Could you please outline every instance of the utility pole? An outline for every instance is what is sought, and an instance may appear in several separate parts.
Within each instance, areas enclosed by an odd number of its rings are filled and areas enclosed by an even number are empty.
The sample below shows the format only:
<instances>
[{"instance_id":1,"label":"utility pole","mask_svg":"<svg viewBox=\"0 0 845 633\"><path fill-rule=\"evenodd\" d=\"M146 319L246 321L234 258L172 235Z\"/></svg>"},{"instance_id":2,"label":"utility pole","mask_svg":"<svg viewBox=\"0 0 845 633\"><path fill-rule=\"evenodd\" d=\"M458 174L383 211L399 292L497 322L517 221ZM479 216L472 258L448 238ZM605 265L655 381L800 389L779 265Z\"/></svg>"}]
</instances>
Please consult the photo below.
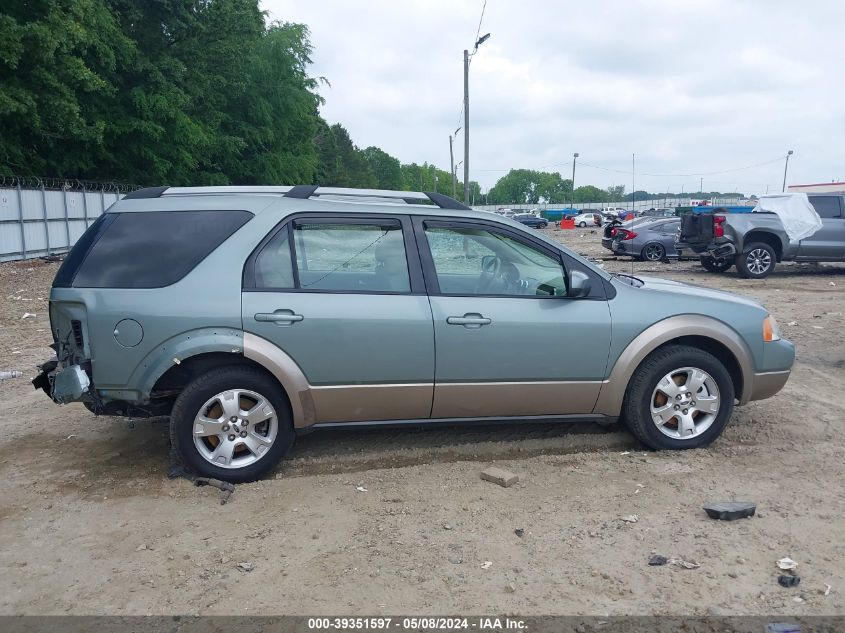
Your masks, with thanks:
<instances>
[{"instance_id":1,"label":"utility pole","mask_svg":"<svg viewBox=\"0 0 845 633\"><path fill-rule=\"evenodd\" d=\"M574 204L575 182L575 174L576 160L579 156L579 152L575 152L573 155L572 178L572 202L571 207L574 208Z\"/></svg>"},{"instance_id":2,"label":"utility pole","mask_svg":"<svg viewBox=\"0 0 845 633\"><path fill-rule=\"evenodd\" d=\"M469 82L468 78L470 57L469 51L466 48L463 55L464 63L464 204L468 207L470 202L469 191L469 138L470 134L469 123ZM479 46L490 37L489 32L479 38L474 44L473 55L476 52Z\"/></svg>"},{"instance_id":3,"label":"utility pole","mask_svg":"<svg viewBox=\"0 0 845 633\"><path fill-rule=\"evenodd\" d=\"M464 146L464 204L469 207L469 189L468 185L469 175L469 143L470 139L469 118L469 84L468 80L469 64L469 54L466 48L463 53L464 55Z\"/></svg>"},{"instance_id":4,"label":"utility pole","mask_svg":"<svg viewBox=\"0 0 845 633\"><path fill-rule=\"evenodd\" d=\"M635 154L632 153L632 210L636 217L636 213L635 192L636 192L635 185Z\"/></svg>"},{"instance_id":5,"label":"utility pole","mask_svg":"<svg viewBox=\"0 0 845 633\"><path fill-rule=\"evenodd\" d=\"M453 145L453 136L454 138L461 129L459 126L449 138L450 158L450 163L451 167L450 172L452 179L452 197L455 198L456 196L456 167L454 162Z\"/></svg>"},{"instance_id":6,"label":"utility pole","mask_svg":"<svg viewBox=\"0 0 845 633\"><path fill-rule=\"evenodd\" d=\"M782 192L785 192L787 173L789 157L793 154L793 150L789 150L786 156L785 166L784 171L784 176L783 181Z\"/></svg>"}]
</instances>

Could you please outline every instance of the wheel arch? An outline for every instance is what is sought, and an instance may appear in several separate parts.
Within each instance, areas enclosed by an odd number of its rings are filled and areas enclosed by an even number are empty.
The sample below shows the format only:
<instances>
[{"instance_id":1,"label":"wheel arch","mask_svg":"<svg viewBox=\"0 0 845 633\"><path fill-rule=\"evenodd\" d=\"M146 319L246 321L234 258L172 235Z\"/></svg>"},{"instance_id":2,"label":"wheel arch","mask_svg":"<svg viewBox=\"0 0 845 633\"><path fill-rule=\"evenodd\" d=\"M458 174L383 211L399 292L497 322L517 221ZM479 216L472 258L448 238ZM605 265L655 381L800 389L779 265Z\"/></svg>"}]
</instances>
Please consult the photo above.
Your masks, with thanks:
<instances>
[{"instance_id":1,"label":"wheel arch","mask_svg":"<svg viewBox=\"0 0 845 633\"><path fill-rule=\"evenodd\" d=\"M652 353L669 345L686 344L708 351L724 363L735 383L737 400L744 405L749 399L753 377L753 359L750 351L740 336L726 324L714 318L701 315L678 315L663 320L650 326L631 341L617 358L599 394L594 413L619 417L628 385L635 372Z\"/></svg>"},{"instance_id":2,"label":"wheel arch","mask_svg":"<svg viewBox=\"0 0 845 633\"><path fill-rule=\"evenodd\" d=\"M784 248L781 238L775 234L764 230L752 230L744 236L743 243L743 251L755 242L764 243L771 247L775 253L777 262L781 262Z\"/></svg>"}]
</instances>

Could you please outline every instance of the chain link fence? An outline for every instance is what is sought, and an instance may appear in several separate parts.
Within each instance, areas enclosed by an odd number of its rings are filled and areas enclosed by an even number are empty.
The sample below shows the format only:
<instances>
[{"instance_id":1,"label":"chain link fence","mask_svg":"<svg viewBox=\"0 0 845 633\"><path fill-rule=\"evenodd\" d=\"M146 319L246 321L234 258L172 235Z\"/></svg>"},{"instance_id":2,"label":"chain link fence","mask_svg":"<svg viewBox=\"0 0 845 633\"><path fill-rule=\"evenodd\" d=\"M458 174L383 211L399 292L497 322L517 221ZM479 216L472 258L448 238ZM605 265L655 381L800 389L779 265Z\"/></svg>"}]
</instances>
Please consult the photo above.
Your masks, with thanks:
<instances>
[{"instance_id":1,"label":"chain link fence","mask_svg":"<svg viewBox=\"0 0 845 633\"><path fill-rule=\"evenodd\" d=\"M67 252L90 224L115 202L138 187L121 183L84 181L75 179L0 176L0 262L14 261L47 256Z\"/></svg>"}]
</instances>

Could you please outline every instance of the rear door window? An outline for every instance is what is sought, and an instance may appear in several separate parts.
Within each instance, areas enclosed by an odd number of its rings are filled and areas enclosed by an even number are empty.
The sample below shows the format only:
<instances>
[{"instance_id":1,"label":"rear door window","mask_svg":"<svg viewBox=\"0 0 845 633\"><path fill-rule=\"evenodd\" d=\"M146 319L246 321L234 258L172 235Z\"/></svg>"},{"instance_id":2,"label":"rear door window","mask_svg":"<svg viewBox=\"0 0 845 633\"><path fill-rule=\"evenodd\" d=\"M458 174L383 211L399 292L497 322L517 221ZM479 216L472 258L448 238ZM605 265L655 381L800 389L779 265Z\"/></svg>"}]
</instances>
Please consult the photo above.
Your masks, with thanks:
<instances>
[{"instance_id":1,"label":"rear door window","mask_svg":"<svg viewBox=\"0 0 845 633\"><path fill-rule=\"evenodd\" d=\"M841 211L840 200L840 196L812 196L808 199L822 219L838 218L842 217Z\"/></svg>"},{"instance_id":2,"label":"rear door window","mask_svg":"<svg viewBox=\"0 0 845 633\"><path fill-rule=\"evenodd\" d=\"M402 228L398 220L385 220L377 222L339 223L301 220L293 223L293 245L300 289L342 292L410 292L410 280Z\"/></svg>"},{"instance_id":3,"label":"rear door window","mask_svg":"<svg viewBox=\"0 0 845 633\"><path fill-rule=\"evenodd\" d=\"M65 271L60 282L75 287L108 288L154 288L167 286L179 281L223 242L253 217L250 212L241 210L141 212L105 214L114 217L108 224L91 225L95 233L93 244L83 236L78 245L87 249L87 254L75 270Z\"/></svg>"}]
</instances>

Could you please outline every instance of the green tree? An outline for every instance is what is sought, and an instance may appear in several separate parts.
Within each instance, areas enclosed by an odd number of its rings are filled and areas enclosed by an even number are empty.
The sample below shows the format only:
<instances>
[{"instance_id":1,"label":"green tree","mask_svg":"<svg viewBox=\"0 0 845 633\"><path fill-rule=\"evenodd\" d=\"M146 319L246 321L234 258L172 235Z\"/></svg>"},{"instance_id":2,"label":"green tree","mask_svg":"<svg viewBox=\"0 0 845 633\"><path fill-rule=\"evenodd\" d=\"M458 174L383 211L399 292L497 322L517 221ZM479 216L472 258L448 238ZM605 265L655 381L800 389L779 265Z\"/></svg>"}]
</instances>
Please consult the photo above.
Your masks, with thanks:
<instances>
[{"instance_id":1,"label":"green tree","mask_svg":"<svg viewBox=\"0 0 845 633\"><path fill-rule=\"evenodd\" d=\"M89 147L102 143L106 127L103 118L103 104L113 99L117 92L115 80L121 66L132 53L133 44L120 29L118 21L105 0L6 0L0 9L0 150L0 173L16 173L26 175L76 175L94 167Z\"/></svg>"},{"instance_id":2,"label":"green tree","mask_svg":"<svg viewBox=\"0 0 845 633\"><path fill-rule=\"evenodd\" d=\"M576 188L574 192L574 200L577 203L592 202L608 202L608 192L592 185L587 185Z\"/></svg>"},{"instance_id":3,"label":"green tree","mask_svg":"<svg viewBox=\"0 0 845 633\"><path fill-rule=\"evenodd\" d=\"M371 146L362 151L362 155L376 179L376 187L380 189L397 190L405 190L405 183L402 173L400 161L379 148L374 146Z\"/></svg>"},{"instance_id":4,"label":"green tree","mask_svg":"<svg viewBox=\"0 0 845 633\"><path fill-rule=\"evenodd\" d=\"M625 191L625 185L615 185L607 188L608 200L612 202L615 201L620 201L624 199Z\"/></svg>"},{"instance_id":5,"label":"green tree","mask_svg":"<svg viewBox=\"0 0 845 633\"><path fill-rule=\"evenodd\" d=\"M495 184L488 193L488 201L492 204L535 204L542 202L559 203L567 200L572 190L572 181L563 179L559 173L522 169L512 169Z\"/></svg>"},{"instance_id":6,"label":"green tree","mask_svg":"<svg viewBox=\"0 0 845 633\"><path fill-rule=\"evenodd\" d=\"M377 178L366 159L363 152L354 145L347 130L339 123L329 126L324 122L318 126L318 130L314 141L318 153L317 184L325 186L371 188L377 188Z\"/></svg>"}]
</instances>

